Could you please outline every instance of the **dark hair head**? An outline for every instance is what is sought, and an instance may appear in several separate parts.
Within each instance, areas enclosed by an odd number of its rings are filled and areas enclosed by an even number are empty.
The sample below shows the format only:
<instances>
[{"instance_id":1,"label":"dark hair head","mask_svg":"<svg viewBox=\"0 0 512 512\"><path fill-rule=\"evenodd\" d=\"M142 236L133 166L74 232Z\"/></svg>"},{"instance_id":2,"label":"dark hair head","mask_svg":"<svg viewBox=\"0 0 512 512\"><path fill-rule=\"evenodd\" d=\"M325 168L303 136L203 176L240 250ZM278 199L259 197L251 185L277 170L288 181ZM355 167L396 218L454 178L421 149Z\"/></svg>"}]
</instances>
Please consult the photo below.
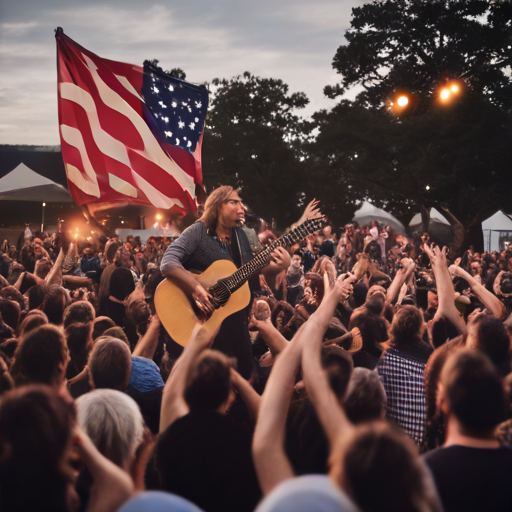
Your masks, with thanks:
<instances>
[{"instance_id":1,"label":"dark hair head","mask_svg":"<svg viewBox=\"0 0 512 512\"><path fill-rule=\"evenodd\" d=\"M15 360L13 365L12 372L17 385L23 384L36 383L51 385L55 385L60 377L62 377L68 362L68 351L63 333L56 327L52 325L43 325L26 334L21 340L14 355Z\"/></svg>"},{"instance_id":2,"label":"dark hair head","mask_svg":"<svg viewBox=\"0 0 512 512\"><path fill-rule=\"evenodd\" d=\"M386 409L387 400L385 390L381 381L377 373L366 368L355 368L349 383L344 403L344 409L350 421L355 424L381 419Z\"/></svg>"},{"instance_id":3,"label":"dark hair head","mask_svg":"<svg viewBox=\"0 0 512 512\"><path fill-rule=\"evenodd\" d=\"M353 297L356 307L360 307L361 306L365 303L367 294L368 294L368 289L366 285L361 281L353 286Z\"/></svg>"},{"instance_id":4,"label":"dark hair head","mask_svg":"<svg viewBox=\"0 0 512 512\"><path fill-rule=\"evenodd\" d=\"M2 483L2 507L6 510L20 510L68 512L67 491L72 472L67 468L67 454L71 436L74 416L72 407L61 397L46 386L27 386L6 394L0 406L0 452L3 456L0 460L0 479ZM30 492L27 492L27 482L30 482Z\"/></svg>"},{"instance_id":5,"label":"dark hair head","mask_svg":"<svg viewBox=\"0 0 512 512\"><path fill-rule=\"evenodd\" d=\"M150 308L146 301L142 299L136 299L131 302L126 309L126 318L127 322L131 323L139 335L145 335L149 322L151 314Z\"/></svg>"},{"instance_id":6,"label":"dark hair head","mask_svg":"<svg viewBox=\"0 0 512 512\"><path fill-rule=\"evenodd\" d=\"M386 295L385 291L383 287L379 285L372 285L368 291L365 304L367 309L371 312L377 315L380 315L384 308L386 303Z\"/></svg>"},{"instance_id":7,"label":"dark hair head","mask_svg":"<svg viewBox=\"0 0 512 512\"><path fill-rule=\"evenodd\" d=\"M119 242L114 242L109 245L109 246L106 251L105 257L109 263L113 263L117 252L117 250L123 245Z\"/></svg>"},{"instance_id":8,"label":"dark hair head","mask_svg":"<svg viewBox=\"0 0 512 512\"><path fill-rule=\"evenodd\" d=\"M363 344L362 348L366 350L370 350L377 347L380 351L379 343L380 344L388 340L388 323L384 318L368 310L354 316L350 319L349 328L351 330L356 327L359 329L363 340Z\"/></svg>"},{"instance_id":9,"label":"dark hair head","mask_svg":"<svg viewBox=\"0 0 512 512\"><path fill-rule=\"evenodd\" d=\"M14 333L13 329L4 322L0 313L0 342L6 339L7 339L11 338L14 334Z\"/></svg>"},{"instance_id":10,"label":"dark hair head","mask_svg":"<svg viewBox=\"0 0 512 512\"><path fill-rule=\"evenodd\" d=\"M11 300L5 299L0 299L0 315L3 320L13 331L17 330L19 319L21 312L20 305L16 302Z\"/></svg>"},{"instance_id":11,"label":"dark hair head","mask_svg":"<svg viewBox=\"0 0 512 512\"><path fill-rule=\"evenodd\" d=\"M33 310L38 312L40 314L28 314L22 322L19 329L19 336L22 337L40 326L48 324L48 320L46 316L43 312L38 310Z\"/></svg>"},{"instance_id":12,"label":"dark hair head","mask_svg":"<svg viewBox=\"0 0 512 512\"><path fill-rule=\"evenodd\" d=\"M348 353L340 347L334 345L322 346L321 355L322 364L326 371L328 376L331 388L333 390L337 397L342 398L345 394L348 384L350 380L353 368L353 363L352 359Z\"/></svg>"},{"instance_id":13,"label":"dark hair head","mask_svg":"<svg viewBox=\"0 0 512 512\"><path fill-rule=\"evenodd\" d=\"M45 297L46 287L42 285L37 284L37 285L31 287L28 291L28 302L29 300L28 309L33 310L40 307L43 302Z\"/></svg>"},{"instance_id":14,"label":"dark hair head","mask_svg":"<svg viewBox=\"0 0 512 512\"><path fill-rule=\"evenodd\" d=\"M13 286L6 286L0 290L0 297L4 299L8 299L17 302L19 305L22 311L25 307L25 300L23 295L18 289Z\"/></svg>"},{"instance_id":15,"label":"dark hair head","mask_svg":"<svg viewBox=\"0 0 512 512\"><path fill-rule=\"evenodd\" d=\"M21 294L25 294L29 289L38 284L34 276L30 274L26 273L25 274L22 280L20 288L20 292ZM45 276L41 277L38 275L43 280Z\"/></svg>"},{"instance_id":16,"label":"dark hair head","mask_svg":"<svg viewBox=\"0 0 512 512\"><path fill-rule=\"evenodd\" d=\"M87 363L89 353L92 347L92 340L91 336L92 328L92 323L72 323L66 328L65 333L67 344L69 350L70 360L67 368L66 377L70 379L76 376L83 370Z\"/></svg>"},{"instance_id":17,"label":"dark hair head","mask_svg":"<svg viewBox=\"0 0 512 512\"><path fill-rule=\"evenodd\" d=\"M88 367L91 382L95 388L109 388L124 391L128 385L130 379L132 364L130 351L126 343L116 338L110 337L105 337L97 340L89 356Z\"/></svg>"},{"instance_id":18,"label":"dark hair head","mask_svg":"<svg viewBox=\"0 0 512 512\"><path fill-rule=\"evenodd\" d=\"M104 331L103 336L114 338L115 338L122 341L123 342L130 348L130 344L128 339L122 327L116 326L114 326L109 328Z\"/></svg>"},{"instance_id":19,"label":"dark hair head","mask_svg":"<svg viewBox=\"0 0 512 512\"><path fill-rule=\"evenodd\" d=\"M461 349L451 355L444 366L441 375L441 381L449 409L472 435L478 436L495 428L499 423L505 419L508 407L506 394L503 383L494 367L488 359L477 350L467 349Z\"/></svg>"},{"instance_id":20,"label":"dark hair head","mask_svg":"<svg viewBox=\"0 0 512 512\"><path fill-rule=\"evenodd\" d=\"M92 323L95 317L95 311L91 303L85 300L79 300L69 305L64 312L63 319L63 323L65 329L73 323L81 323L85 324Z\"/></svg>"},{"instance_id":21,"label":"dark hair head","mask_svg":"<svg viewBox=\"0 0 512 512\"><path fill-rule=\"evenodd\" d=\"M389 423L378 421L363 424L355 428L351 435L342 436L331 457L331 476L363 511L382 510L382 504L386 503L386 509L396 512L418 512L424 510L437 510L437 498L433 484L412 440L397 428ZM373 492L367 492L370 484Z\"/></svg>"},{"instance_id":22,"label":"dark hair head","mask_svg":"<svg viewBox=\"0 0 512 512\"><path fill-rule=\"evenodd\" d=\"M412 345L416 343L421 343L421 332L424 322L423 317L419 309L414 306L402 306L394 316L390 331L390 343L393 347Z\"/></svg>"},{"instance_id":23,"label":"dark hair head","mask_svg":"<svg viewBox=\"0 0 512 512\"><path fill-rule=\"evenodd\" d=\"M2 395L6 392L14 388L14 382L10 373L7 363L3 357L0 357L0 395ZM0 447L0 454L2 451Z\"/></svg>"},{"instance_id":24,"label":"dark hair head","mask_svg":"<svg viewBox=\"0 0 512 512\"><path fill-rule=\"evenodd\" d=\"M110 317L104 316L94 318L93 325L92 339L95 340L104 334L106 330L117 325L115 323Z\"/></svg>"},{"instance_id":25,"label":"dark hair head","mask_svg":"<svg viewBox=\"0 0 512 512\"><path fill-rule=\"evenodd\" d=\"M477 331L478 347L487 355L503 376L510 372L510 340L503 322L493 317L485 317L479 322Z\"/></svg>"},{"instance_id":26,"label":"dark hair head","mask_svg":"<svg viewBox=\"0 0 512 512\"><path fill-rule=\"evenodd\" d=\"M5 359L9 362L9 360L13 357L16 350L19 344L19 338L9 338L11 339L6 339L0 343L0 353L1 357Z\"/></svg>"},{"instance_id":27,"label":"dark hair head","mask_svg":"<svg viewBox=\"0 0 512 512\"><path fill-rule=\"evenodd\" d=\"M55 325L61 325L63 321L63 314L69 302L69 298L65 289L59 285L53 285L48 288L45 298L41 307L41 310L47 315L49 322Z\"/></svg>"},{"instance_id":28,"label":"dark hair head","mask_svg":"<svg viewBox=\"0 0 512 512\"><path fill-rule=\"evenodd\" d=\"M312 272L308 272L306 275L306 279L309 280L312 294L316 298L317 302L321 302L323 298L324 294L324 284L323 277L319 274Z\"/></svg>"},{"instance_id":29,"label":"dark hair head","mask_svg":"<svg viewBox=\"0 0 512 512\"><path fill-rule=\"evenodd\" d=\"M190 371L185 385L184 398L191 410L216 410L227 401L231 390L230 377L230 360L223 354L214 350L207 350L202 353L194 367Z\"/></svg>"}]
</instances>

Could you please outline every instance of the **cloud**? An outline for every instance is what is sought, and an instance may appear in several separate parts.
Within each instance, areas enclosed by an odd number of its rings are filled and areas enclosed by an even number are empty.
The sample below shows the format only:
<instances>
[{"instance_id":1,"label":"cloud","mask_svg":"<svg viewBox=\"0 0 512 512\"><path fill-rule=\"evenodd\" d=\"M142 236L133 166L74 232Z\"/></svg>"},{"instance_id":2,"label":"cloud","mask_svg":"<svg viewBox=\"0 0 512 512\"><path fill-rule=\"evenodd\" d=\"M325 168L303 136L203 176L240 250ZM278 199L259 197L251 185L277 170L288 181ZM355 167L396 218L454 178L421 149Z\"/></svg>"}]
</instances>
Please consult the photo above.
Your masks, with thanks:
<instances>
[{"instance_id":1,"label":"cloud","mask_svg":"<svg viewBox=\"0 0 512 512\"><path fill-rule=\"evenodd\" d=\"M139 0L111 0L107 4L99 0L90 0L86 3L75 0L23 0L4 3L2 7L2 22L0 31L0 143L58 144L56 84L56 48L53 32L57 26L62 26L66 34L86 48L104 58L141 65L145 59L158 59L165 70L181 66L187 73L187 79L196 82L211 81L214 77L226 78L249 71L257 75L281 79L290 86L290 92L305 91L312 102L302 114L310 116L315 110L332 106L334 102L323 97L322 88L337 81L331 65L335 51L343 41L343 34L350 24L351 8L360 4L360 0L284 0L261 0L257 3L240 0L192 0L180 3L144 3Z\"/></svg>"}]
</instances>

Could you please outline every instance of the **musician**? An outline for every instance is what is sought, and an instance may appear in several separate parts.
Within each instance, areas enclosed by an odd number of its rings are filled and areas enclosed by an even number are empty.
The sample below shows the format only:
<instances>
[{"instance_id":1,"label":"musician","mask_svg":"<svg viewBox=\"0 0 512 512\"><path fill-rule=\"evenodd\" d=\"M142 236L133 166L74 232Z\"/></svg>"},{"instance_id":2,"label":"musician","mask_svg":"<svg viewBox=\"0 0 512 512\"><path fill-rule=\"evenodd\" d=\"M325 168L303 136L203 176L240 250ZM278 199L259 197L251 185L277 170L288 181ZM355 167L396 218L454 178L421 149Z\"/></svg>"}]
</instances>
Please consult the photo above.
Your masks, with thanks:
<instances>
[{"instance_id":1,"label":"musician","mask_svg":"<svg viewBox=\"0 0 512 512\"><path fill-rule=\"evenodd\" d=\"M181 235L167 250L162 260L161 267L162 274L182 289L205 317L215 310L210 301L211 295L200 285L188 271L203 272L215 261L225 259L232 261L238 268L252 259L251 245L240 225L244 223L246 209L237 191L229 186L222 186L213 191L206 201L204 213L198 221L184 231ZM249 379L254 368L248 325L248 307L225 319L212 347L238 359L238 370L244 378ZM286 250L280 247L272 253L272 260L262 272L269 277L287 269L290 264L290 256ZM259 288L258 275L248 281L252 292Z\"/></svg>"}]
</instances>

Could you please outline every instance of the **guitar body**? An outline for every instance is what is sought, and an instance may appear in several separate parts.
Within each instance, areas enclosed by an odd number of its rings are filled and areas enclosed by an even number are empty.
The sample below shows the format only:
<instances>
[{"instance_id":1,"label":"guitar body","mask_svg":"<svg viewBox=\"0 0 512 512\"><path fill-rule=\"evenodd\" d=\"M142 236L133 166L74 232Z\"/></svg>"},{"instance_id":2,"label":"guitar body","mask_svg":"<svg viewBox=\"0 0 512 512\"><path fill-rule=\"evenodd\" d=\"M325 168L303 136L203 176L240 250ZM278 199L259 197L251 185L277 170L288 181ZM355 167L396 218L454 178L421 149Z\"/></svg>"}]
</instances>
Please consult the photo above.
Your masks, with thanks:
<instances>
[{"instance_id":1,"label":"guitar body","mask_svg":"<svg viewBox=\"0 0 512 512\"><path fill-rule=\"evenodd\" d=\"M160 321L173 340L183 347L187 345L194 327L201 322L198 318L194 308L186 294L176 285L166 278L157 288L155 295L155 305ZM212 335L227 317L245 308L250 303L251 293L247 282L237 290L232 293L228 301L223 307L216 309L212 315L203 325ZM220 279L230 277L237 269L234 263L228 260L219 260L212 263L202 274L192 274L195 279L207 290Z\"/></svg>"}]
</instances>

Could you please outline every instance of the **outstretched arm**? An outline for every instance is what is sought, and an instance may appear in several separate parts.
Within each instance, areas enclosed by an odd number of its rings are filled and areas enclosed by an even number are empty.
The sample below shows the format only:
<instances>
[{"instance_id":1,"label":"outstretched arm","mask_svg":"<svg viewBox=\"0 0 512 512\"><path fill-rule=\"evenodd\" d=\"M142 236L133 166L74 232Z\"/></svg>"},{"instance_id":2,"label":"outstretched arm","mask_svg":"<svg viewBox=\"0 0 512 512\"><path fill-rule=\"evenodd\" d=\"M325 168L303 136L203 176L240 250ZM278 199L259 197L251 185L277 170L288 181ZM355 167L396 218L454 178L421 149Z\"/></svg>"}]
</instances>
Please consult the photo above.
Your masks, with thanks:
<instances>
[{"instance_id":1,"label":"outstretched arm","mask_svg":"<svg viewBox=\"0 0 512 512\"><path fill-rule=\"evenodd\" d=\"M249 412L252 422L255 423L258 417L261 403L261 397L254 389L247 380L242 377L237 371L232 368L231 371L231 382L233 389L237 392L244 402Z\"/></svg>"},{"instance_id":2,"label":"outstretched arm","mask_svg":"<svg viewBox=\"0 0 512 512\"><path fill-rule=\"evenodd\" d=\"M210 346L216 334L212 335L198 325L194 330L188 343L179 359L178 359L172 372L165 385L163 392L161 408L160 425L159 431L162 432L168 428L174 421L188 413L188 408L183 397L186 379L191 367L201 352Z\"/></svg>"},{"instance_id":3,"label":"outstretched arm","mask_svg":"<svg viewBox=\"0 0 512 512\"><path fill-rule=\"evenodd\" d=\"M438 319L443 316L447 318L456 328L461 334L466 335L467 331L466 325L455 306L455 293L448 269L446 255L446 246L441 251L438 246L430 247L424 244L423 249L430 258L436 281L439 303L435 318Z\"/></svg>"},{"instance_id":4,"label":"outstretched arm","mask_svg":"<svg viewBox=\"0 0 512 512\"><path fill-rule=\"evenodd\" d=\"M269 319L265 320L258 320L252 316L250 326L257 328L263 339L269 348L271 353L274 358L288 346L289 342L274 326Z\"/></svg>"},{"instance_id":5,"label":"outstretched arm","mask_svg":"<svg viewBox=\"0 0 512 512\"><path fill-rule=\"evenodd\" d=\"M136 356L143 357L148 359L152 359L156 350L158 343L161 323L156 313L152 318L147 330L143 337L139 340L133 351L132 356Z\"/></svg>"},{"instance_id":6,"label":"outstretched arm","mask_svg":"<svg viewBox=\"0 0 512 512\"><path fill-rule=\"evenodd\" d=\"M321 305L305 325L304 330L305 343L302 358L302 364L303 376L309 397L317 413L329 441L332 446L341 431L346 431L352 427L329 384L328 378L321 364L321 348L323 337L337 305L342 300L346 300L352 290L351 282L355 279L353 275L343 280L344 275L339 277L332 290L325 294Z\"/></svg>"},{"instance_id":7,"label":"outstretched arm","mask_svg":"<svg viewBox=\"0 0 512 512\"><path fill-rule=\"evenodd\" d=\"M302 348L302 336L303 328L301 328L294 337L290 343L277 359L275 363L262 396L258 419L254 433L252 446L253 458L260 486L265 496L282 482L294 476L293 470L284 450L286 418L294 384L295 376L300 363Z\"/></svg>"},{"instance_id":8,"label":"outstretched arm","mask_svg":"<svg viewBox=\"0 0 512 512\"><path fill-rule=\"evenodd\" d=\"M414 271L415 265L414 261L407 258L403 258L402 261L402 266L395 276L392 282L387 291L387 298L388 302L393 303L402 286L410 275Z\"/></svg>"},{"instance_id":9,"label":"outstretched arm","mask_svg":"<svg viewBox=\"0 0 512 512\"><path fill-rule=\"evenodd\" d=\"M466 280L475 294L485 306L485 307L491 311L496 318L503 320L506 318L506 308L502 301L485 287L484 285L480 283L466 271L459 266L455 265L450 265L450 271L456 276L458 276Z\"/></svg>"},{"instance_id":10,"label":"outstretched arm","mask_svg":"<svg viewBox=\"0 0 512 512\"><path fill-rule=\"evenodd\" d=\"M62 248L61 248L57 258L53 266L47 276L45 280L48 285L55 284L62 284L62 265L64 258L64 252Z\"/></svg>"}]
</instances>

